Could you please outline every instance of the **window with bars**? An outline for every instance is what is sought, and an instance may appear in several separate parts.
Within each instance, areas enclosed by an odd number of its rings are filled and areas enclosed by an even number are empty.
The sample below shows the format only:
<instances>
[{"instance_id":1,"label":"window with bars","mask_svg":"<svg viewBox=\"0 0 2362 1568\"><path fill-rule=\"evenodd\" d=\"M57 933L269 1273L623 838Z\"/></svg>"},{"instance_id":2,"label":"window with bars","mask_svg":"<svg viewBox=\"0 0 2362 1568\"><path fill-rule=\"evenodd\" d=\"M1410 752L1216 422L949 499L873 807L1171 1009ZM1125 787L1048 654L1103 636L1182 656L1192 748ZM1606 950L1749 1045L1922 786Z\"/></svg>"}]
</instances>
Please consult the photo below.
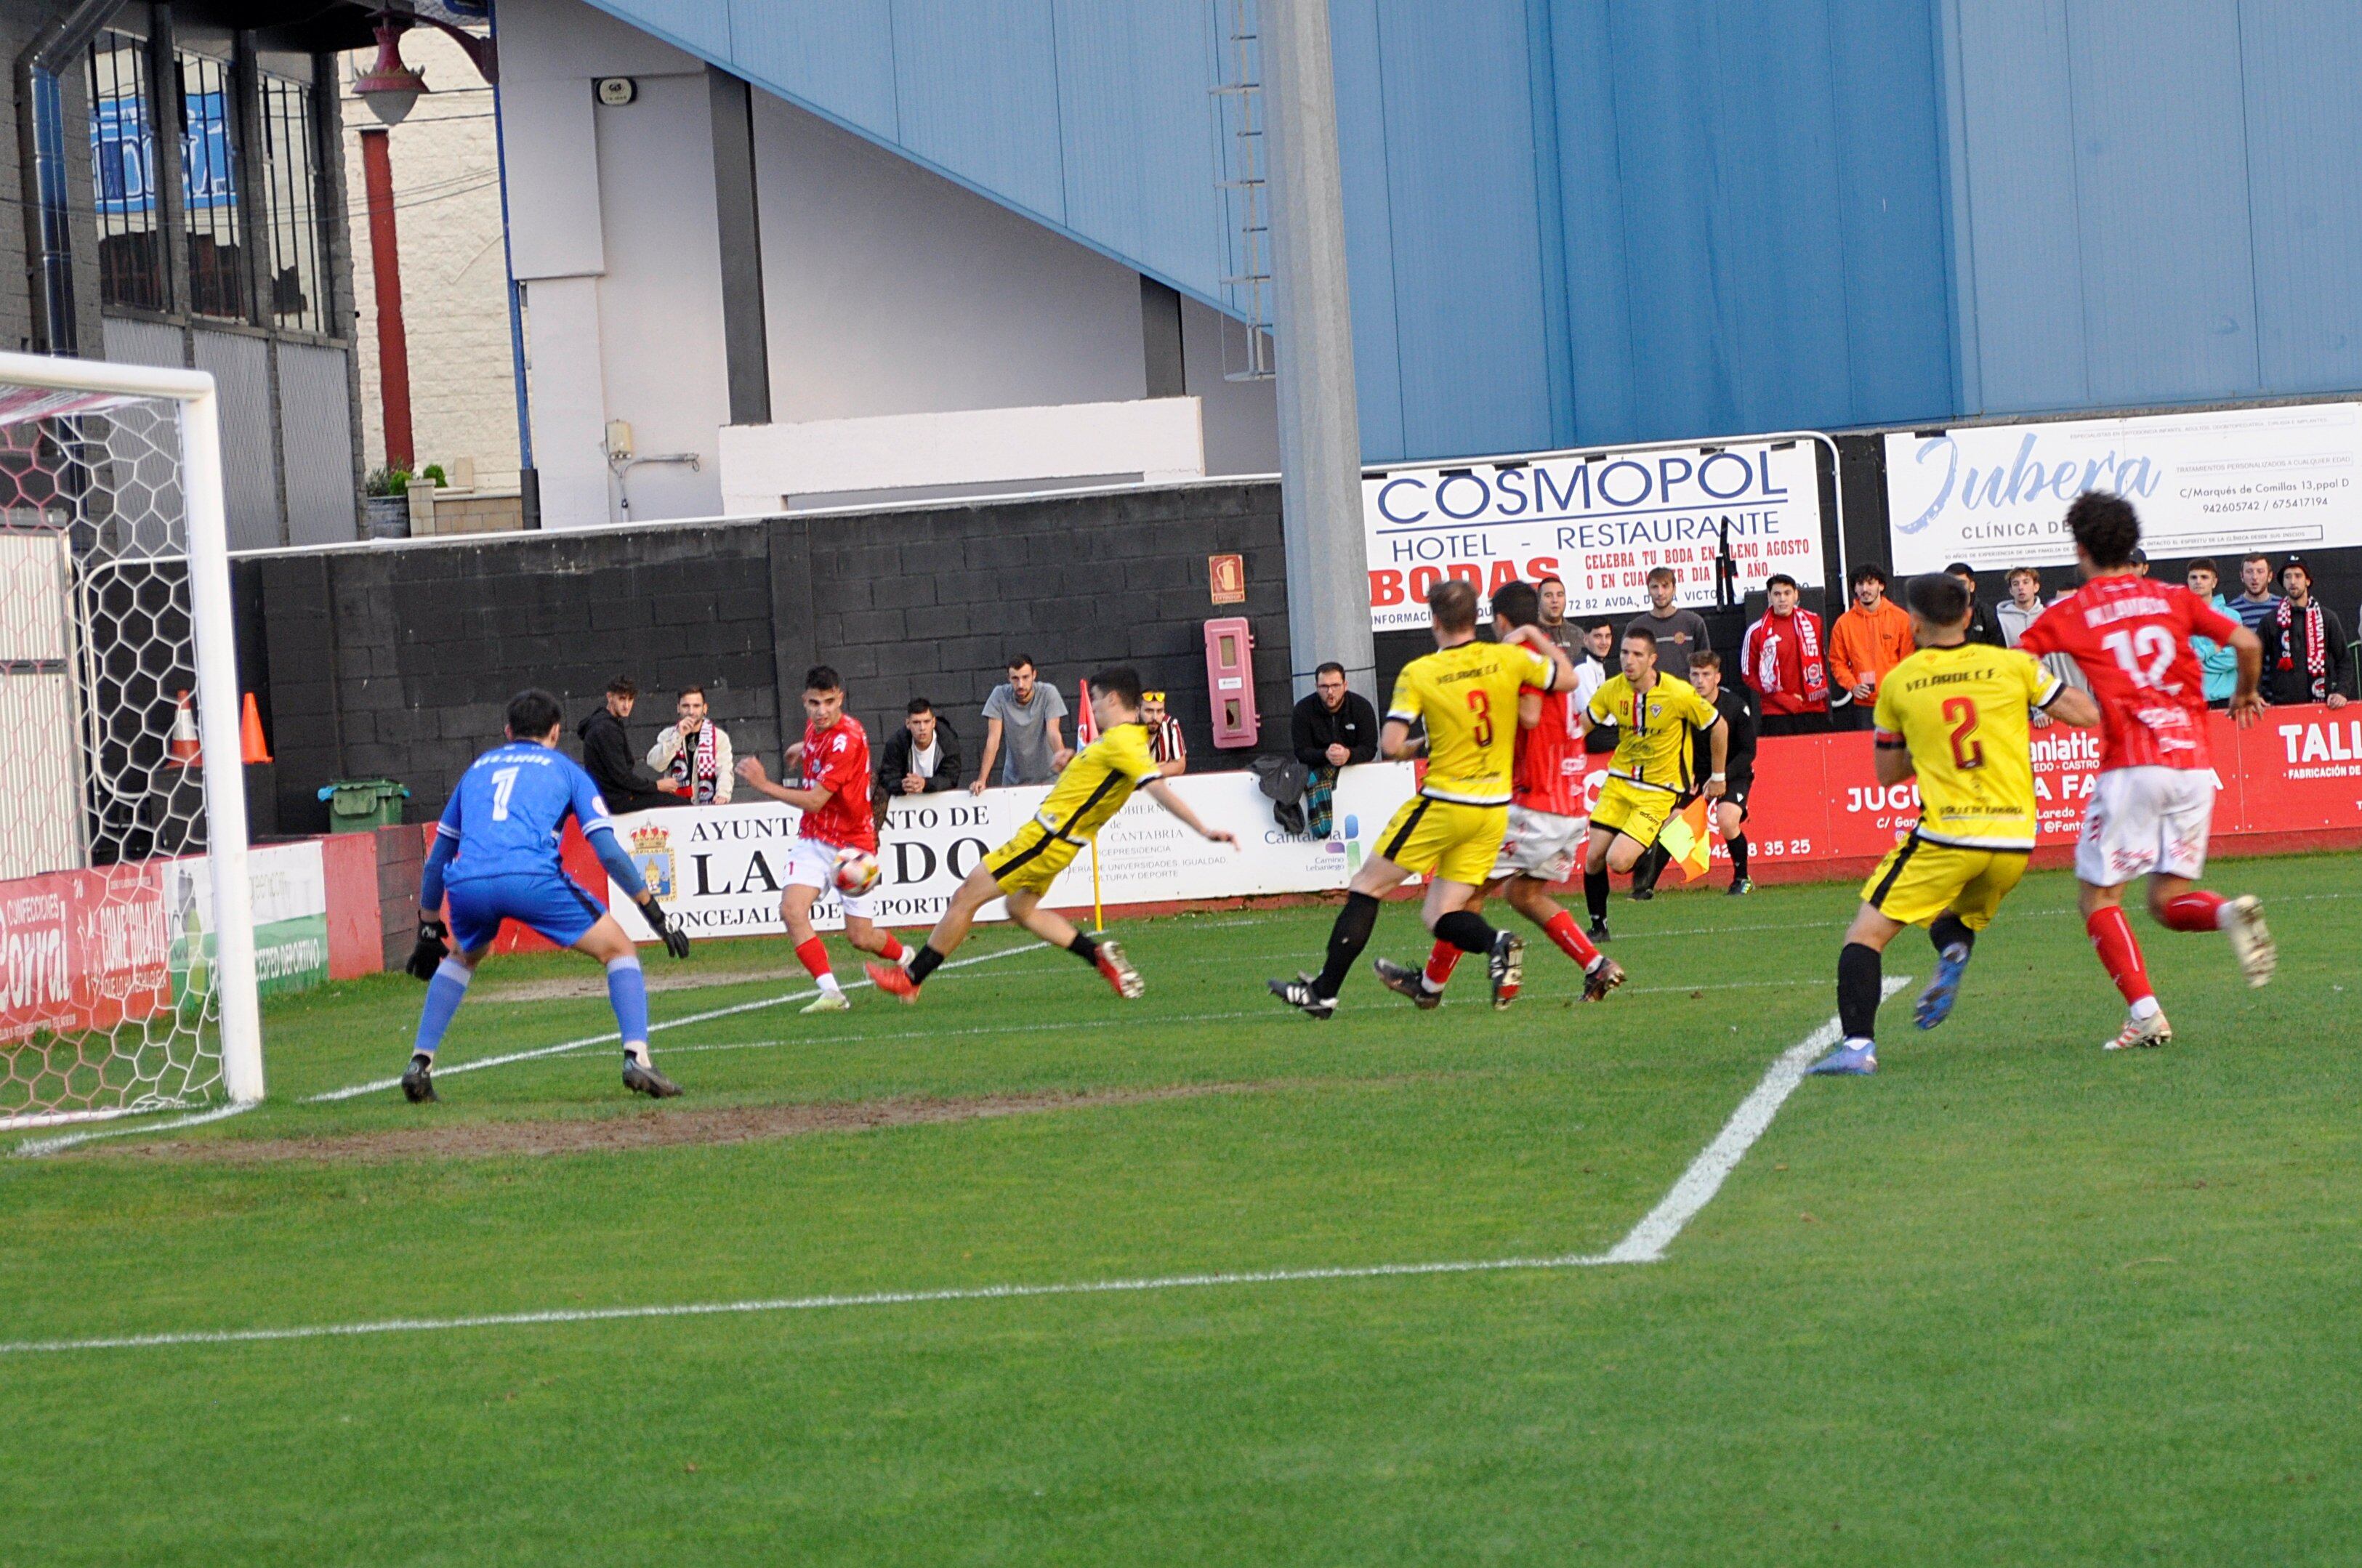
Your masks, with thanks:
<instances>
[{"instance_id":1,"label":"window with bars","mask_svg":"<svg viewBox=\"0 0 2362 1568\"><path fill-rule=\"evenodd\" d=\"M327 332L324 223L319 200L320 149L314 94L311 84L264 72L259 78L264 160L265 221L270 238L271 315L278 326L311 332Z\"/></svg>"},{"instance_id":2,"label":"window with bars","mask_svg":"<svg viewBox=\"0 0 2362 1568\"><path fill-rule=\"evenodd\" d=\"M105 305L162 312L171 305L156 180L158 167L147 41L109 28L95 35L88 58L90 127L101 297Z\"/></svg>"},{"instance_id":3,"label":"window with bars","mask_svg":"<svg viewBox=\"0 0 2362 1568\"><path fill-rule=\"evenodd\" d=\"M238 320L250 319L244 243L244 217L237 197L237 148L236 102L229 63L211 56L183 51L177 52L182 138L182 186L188 253L190 309L195 314Z\"/></svg>"}]
</instances>

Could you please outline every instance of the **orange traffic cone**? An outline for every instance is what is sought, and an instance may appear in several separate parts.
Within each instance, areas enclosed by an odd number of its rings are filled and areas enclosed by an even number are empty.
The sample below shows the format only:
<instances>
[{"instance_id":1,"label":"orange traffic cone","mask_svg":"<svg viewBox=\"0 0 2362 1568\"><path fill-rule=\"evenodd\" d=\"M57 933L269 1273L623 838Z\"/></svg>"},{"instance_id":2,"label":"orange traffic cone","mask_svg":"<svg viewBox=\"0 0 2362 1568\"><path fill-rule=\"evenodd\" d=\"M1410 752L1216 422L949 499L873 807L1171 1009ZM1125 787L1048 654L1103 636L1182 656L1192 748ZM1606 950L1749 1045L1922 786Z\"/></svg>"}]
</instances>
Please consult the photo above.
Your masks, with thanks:
<instances>
[{"instance_id":1,"label":"orange traffic cone","mask_svg":"<svg viewBox=\"0 0 2362 1568\"><path fill-rule=\"evenodd\" d=\"M166 760L168 766L183 767L198 766L201 761L201 747L190 691L183 690L178 693L178 706L169 741Z\"/></svg>"},{"instance_id":2,"label":"orange traffic cone","mask_svg":"<svg viewBox=\"0 0 2362 1568\"><path fill-rule=\"evenodd\" d=\"M256 697L250 692L244 696L241 726L242 761L246 764L270 764L273 759L268 749L261 724Z\"/></svg>"}]
</instances>

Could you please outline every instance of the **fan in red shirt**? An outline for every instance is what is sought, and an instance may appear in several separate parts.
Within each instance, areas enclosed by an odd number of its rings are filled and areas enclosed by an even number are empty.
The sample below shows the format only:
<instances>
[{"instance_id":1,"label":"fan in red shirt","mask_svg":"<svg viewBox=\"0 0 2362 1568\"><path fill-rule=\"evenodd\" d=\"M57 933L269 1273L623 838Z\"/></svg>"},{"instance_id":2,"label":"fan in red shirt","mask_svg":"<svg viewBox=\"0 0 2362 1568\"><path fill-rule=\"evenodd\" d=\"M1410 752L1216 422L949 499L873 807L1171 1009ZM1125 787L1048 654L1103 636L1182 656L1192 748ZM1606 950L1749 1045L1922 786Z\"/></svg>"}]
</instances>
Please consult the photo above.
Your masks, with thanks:
<instances>
[{"instance_id":1,"label":"fan in red shirt","mask_svg":"<svg viewBox=\"0 0 2362 1568\"><path fill-rule=\"evenodd\" d=\"M1777 572L1767 579L1767 613L1744 632L1738 663L1743 679L1759 696L1761 712L1768 720L1827 712L1828 668L1820 620L1814 613L1798 607L1799 588L1793 577ZM1780 733L1775 726L1765 733Z\"/></svg>"},{"instance_id":2,"label":"fan in red shirt","mask_svg":"<svg viewBox=\"0 0 2362 1568\"><path fill-rule=\"evenodd\" d=\"M821 665L808 671L803 701L809 721L803 740L785 751L783 770L800 768L799 788L771 782L756 757L743 757L735 770L754 790L801 811L800 829L787 870L780 911L798 958L819 986L819 995L803 1012L846 1010L851 1005L831 968L825 947L811 923L811 911L822 893L833 889L837 851L847 847L875 853L878 843L869 796L870 757L867 735L860 722L844 712L844 691L834 669ZM845 937L855 948L899 964L907 952L893 935L873 925L868 895L839 893L845 914Z\"/></svg>"},{"instance_id":3,"label":"fan in red shirt","mask_svg":"<svg viewBox=\"0 0 2362 1568\"><path fill-rule=\"evenodd\" d=\"M2251 725L2260 713L2261 644L2256 635L2178 585L2151 580L2138 558L2139 523L2132 504L2112 492L2091 491L2079 496L2066 513L2086 582L2031 624L2017 646L2029 655L2067 654L2081 668L2103 714L2103 749L2099 778L2086 812L2076 856L2081 909L2097 954L2128 1003L2128 1020L2109 1049L2165 1044L2172 1033L2148 980L2142 954L2122 908L2123 886L2146 874L2152 916L2172 931L2224 931L2251 987L2267 984L2276 965L2275 947L2255 897L2227 899L2194 885L2204 866L2216 785L2210 755L2202 672L2190 638L2200 635L2235 650L2238 686L2228 706L2235 723Z\"/></svg>"},{"instance_id":4,"label":"fan in red shirt","mask_svg":"<svg viewBox=\"0 0 2362 1568\"><path fill-rule=\"evenodd\" d=\"M1507 900L1585 969L1584 999L1602 999L1626 978L1622 968L1599 952L1547 889L1572 876L1587 830L1583 711L1569 690L1521 694L1507 833L1489 880L1466 907L1478 911L1492 891L1506 886ZM1423 972L1381 958L1374 965L1383 982L1426 1010L1437 1006L1462 950L1451 943L1437 941ZM1540 624L1539 591L1531 584L1514 580L1495 590L1491 597L1496 629Z\"/></svg>"}]
</instances>

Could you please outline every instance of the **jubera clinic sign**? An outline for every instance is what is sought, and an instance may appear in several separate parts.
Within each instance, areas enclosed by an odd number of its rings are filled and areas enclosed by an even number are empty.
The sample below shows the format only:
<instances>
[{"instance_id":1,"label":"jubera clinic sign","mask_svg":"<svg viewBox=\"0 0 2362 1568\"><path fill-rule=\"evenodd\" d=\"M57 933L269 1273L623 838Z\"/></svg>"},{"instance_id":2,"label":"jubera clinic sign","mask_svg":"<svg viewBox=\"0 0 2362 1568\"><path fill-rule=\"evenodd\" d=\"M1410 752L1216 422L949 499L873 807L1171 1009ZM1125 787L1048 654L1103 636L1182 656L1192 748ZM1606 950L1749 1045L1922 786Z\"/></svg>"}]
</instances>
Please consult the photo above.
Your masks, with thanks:
<instances>
[{"instance_id":1,"label":"jubera clinic sign","mask_svg":"<svg viewBox=\"0 0 2362 1568\"><path fill-rule=\"evenodd\" d=\"M2116 491L2133 502L2141 513L2145 548L2158 558L2330 548L2362 544L2362 404L2337 403L2169 415L1978 427L1889 435L1884 442L1895 569L1907 573L1937 570L1958 559L1980 569L2071 564L2075 550L2062 522L2067 504L2087 489Z\"/></svg>"},{"instance_id":2,"label":"jubera clinic sign","mask_svg":"<svg viewBox=\"0 0 2362 1568\"><path fill-rule=\"evenodd\" d=\"M1680 573L1682 603L1711 602L1715 562L1726 525L1741 594L1780 571L1812 588L1825 582L1816 440L1798 438L1667 448L1571 453L1391 469L1363 476L1364 529L1373 629L1385 632L1426 625L1425 595L1444 577L1462 577L1485 595L1504 582L1555 575L1566 584L1570 616L1635 613L1647 606L1646 573L1660 565Z\"/></svg>"}]
</instances>

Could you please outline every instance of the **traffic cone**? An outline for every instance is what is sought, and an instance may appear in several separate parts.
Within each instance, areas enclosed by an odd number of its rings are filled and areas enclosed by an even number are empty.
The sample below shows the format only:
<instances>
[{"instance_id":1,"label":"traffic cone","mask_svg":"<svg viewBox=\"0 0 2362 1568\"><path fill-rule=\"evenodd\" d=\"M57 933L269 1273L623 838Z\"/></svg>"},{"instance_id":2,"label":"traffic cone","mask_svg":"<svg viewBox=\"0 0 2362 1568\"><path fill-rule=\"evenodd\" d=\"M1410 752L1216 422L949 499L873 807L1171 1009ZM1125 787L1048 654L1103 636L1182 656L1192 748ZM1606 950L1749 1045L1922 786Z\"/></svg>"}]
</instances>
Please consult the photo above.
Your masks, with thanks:
<instances>
[{"instance_id":1,"label":"traffic cone","mask_svg":"<svg viewBox=\"0 0 2362 1568\"><path fill-rule=\"evenodd\" d=\"M178 705L168 745L166 762L168 766L182 767L195 767L201 763L201 746L190 691L183 690L178 693Z\"/></svg>"},{"instance_id":2,"label":"traffic cone","mask_svg":"<svg viewBox=\"0 0 2362 1568\"><path fill-rule=\"evenodd\" d=\"M256 698L250 691L244 696L241 726L242 761L246 764L270 764L274 760L267 748Z\"/></svg>"}]
</instances>

